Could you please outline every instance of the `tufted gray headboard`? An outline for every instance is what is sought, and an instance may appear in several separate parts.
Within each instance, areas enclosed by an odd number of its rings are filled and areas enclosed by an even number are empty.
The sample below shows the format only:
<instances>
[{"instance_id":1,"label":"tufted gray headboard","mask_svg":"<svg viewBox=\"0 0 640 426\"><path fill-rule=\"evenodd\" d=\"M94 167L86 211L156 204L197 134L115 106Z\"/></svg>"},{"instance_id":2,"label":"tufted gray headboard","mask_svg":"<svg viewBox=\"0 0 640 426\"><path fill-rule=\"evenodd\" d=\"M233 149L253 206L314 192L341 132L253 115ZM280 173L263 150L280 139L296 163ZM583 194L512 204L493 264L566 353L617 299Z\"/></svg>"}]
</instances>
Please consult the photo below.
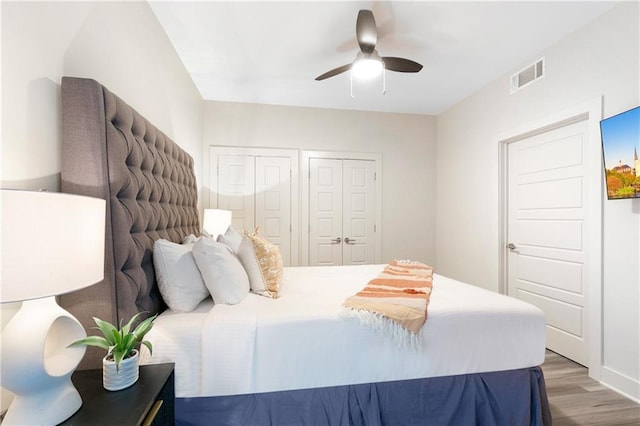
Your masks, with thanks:
<instances>
[{"instance_id":1,"label":"tufted gray headboard","mask_svg":"<svg viewBox=\"0 0 640 426\"><path fill-rule=\"evenodd\" d=\"M131 318L137 312L146 311L150 314L161 312L165 307L156 284L152 255L153 242L161 237L179 243L185 235L199 233L199 220L197 202L197 189L192 157L127 104L96 81L89 79L62 77L62 117L63 143L61 188L63 192L88 195L106 200L107 212L104 280L96 285L60 297L60 304L78 318L87 331L94 327L93 316L115 323ZM79 368L95 368L101 365L102 351L88 351Z\"/></svg>"}]
</instances>

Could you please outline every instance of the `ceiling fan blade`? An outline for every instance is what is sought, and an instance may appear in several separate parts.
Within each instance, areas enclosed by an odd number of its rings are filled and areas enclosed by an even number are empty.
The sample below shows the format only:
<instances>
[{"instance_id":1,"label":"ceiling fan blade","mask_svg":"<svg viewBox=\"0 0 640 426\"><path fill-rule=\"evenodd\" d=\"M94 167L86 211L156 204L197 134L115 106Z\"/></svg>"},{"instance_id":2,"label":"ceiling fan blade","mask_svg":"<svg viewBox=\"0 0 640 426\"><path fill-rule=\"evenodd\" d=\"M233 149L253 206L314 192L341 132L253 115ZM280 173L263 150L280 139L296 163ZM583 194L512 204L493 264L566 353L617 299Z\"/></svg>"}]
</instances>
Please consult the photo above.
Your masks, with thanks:
<instances>
[{"instance_id":1,"label":"ceiling fan blade","mask_svg":"<svg viewBox=\"0 0 640 426\"><path fill-rule=\"evenodd\" d=\"M329 71L315 78L316 81L325 80L323 79L329 78L342 73L349 70L351 68L352 64L348 64L336 68Z\"/></svg>"},{"instance_id":2,"label":"ceiling fan blade","mask_svg":"<svg viewBox=\"0 0 640 426\"><path fill-rule=\"evenodd\" d=\"M416 73L420 71L423 67L422 65L414 61L408 59L395 57L383 57L382 59L385 65L385 69L392 71L410 73Z\"/></svg>"},{"instance_id":3,"label":"ceiling fan blade","mask_svg":"<svg viewBox=\"0 0 640 426\"><path fill-rule=\"evenodd\" d=\"M356 25L356 34L358 43L362 52L367 53L371 53L374 51L377 41L377 30L375 20L373 14L370 10L360 10L358 14Z\"/></svg>"}]
</instances>

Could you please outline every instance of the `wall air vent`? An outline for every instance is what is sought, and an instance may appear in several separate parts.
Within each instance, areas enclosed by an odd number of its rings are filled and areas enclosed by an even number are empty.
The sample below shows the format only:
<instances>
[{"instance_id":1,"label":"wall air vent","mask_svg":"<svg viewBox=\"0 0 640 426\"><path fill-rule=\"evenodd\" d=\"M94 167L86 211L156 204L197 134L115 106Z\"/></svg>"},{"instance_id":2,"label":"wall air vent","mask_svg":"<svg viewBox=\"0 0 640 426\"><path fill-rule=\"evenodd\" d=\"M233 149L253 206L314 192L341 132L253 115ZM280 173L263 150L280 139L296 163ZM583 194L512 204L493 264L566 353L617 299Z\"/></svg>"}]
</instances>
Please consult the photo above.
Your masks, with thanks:
<instances>
[{"instance_id":1,"label":"wall air vent","mask_svg":"<svg viewBox=\"0 0 640 426\"><path fill-rule=\"evenodd\" d=\"M528 66L512 76L510 80L510 93L512 94L516 92L526 86L543 77L545 73L544 58L543 58Z\"/></svg>"}]
</instances>

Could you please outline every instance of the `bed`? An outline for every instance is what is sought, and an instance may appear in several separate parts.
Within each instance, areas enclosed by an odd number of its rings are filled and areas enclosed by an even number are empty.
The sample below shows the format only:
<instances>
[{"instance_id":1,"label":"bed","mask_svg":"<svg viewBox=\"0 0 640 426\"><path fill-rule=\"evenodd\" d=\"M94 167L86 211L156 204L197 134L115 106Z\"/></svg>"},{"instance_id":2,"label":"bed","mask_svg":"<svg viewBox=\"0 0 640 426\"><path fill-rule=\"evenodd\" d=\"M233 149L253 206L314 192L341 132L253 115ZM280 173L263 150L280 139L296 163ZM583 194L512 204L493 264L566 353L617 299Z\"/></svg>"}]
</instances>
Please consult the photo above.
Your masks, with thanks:
<instances>
[{"instance_id":1,"label":"bed","mask_svg":"<svg viewBox=\"0 0 640 426\"><path fill-rule=\"evenodd\" d=\"M168 309L160 294L153 264L153 243L161 238L178 244L190 234L199 235L197 189L191 157L122 100L94 80L64 77L62 82L63 136L62 190L107 199L105 279L97 285L61 297L60 303L90 329L92 315L115 322L141 311L159 315L149 336L154 346L153 356L146 355L145 362L174 362L176 366L176 424L269 425L526 425L551 424L541 365L544 359L544 318L541 312L528 304L435 274L426 324L409 344L400 343L342 314L341 301L366 285L385 265L285 268L279 299L270 299L250 293L237 305L214 304L208 297L191 312L183 313ZM81 368L97 368L102 354L91 350L84 358Z\"/></svg>"}]
</instances>

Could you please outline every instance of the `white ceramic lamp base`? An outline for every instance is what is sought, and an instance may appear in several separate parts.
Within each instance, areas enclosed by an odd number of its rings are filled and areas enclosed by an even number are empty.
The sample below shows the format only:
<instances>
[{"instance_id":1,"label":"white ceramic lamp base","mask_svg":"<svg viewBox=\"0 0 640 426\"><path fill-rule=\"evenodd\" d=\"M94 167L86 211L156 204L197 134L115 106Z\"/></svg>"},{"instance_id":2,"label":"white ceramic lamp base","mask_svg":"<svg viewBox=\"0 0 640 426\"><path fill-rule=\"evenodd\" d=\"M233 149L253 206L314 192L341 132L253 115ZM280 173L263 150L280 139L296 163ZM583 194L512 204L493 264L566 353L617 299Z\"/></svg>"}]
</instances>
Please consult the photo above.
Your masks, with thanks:
<instances>
[{"instance_id":1,"label":"white ceramic lamp base","mask_svg":"<svg viewBox=\"0 0 640 426\"><path fill-rule=\"evenodd\" d=\"M65 420L78 410L82 404L81 398L71 381L71 375L81 360L86 350L84 346L66 348L71 343L87 336L80 323L69 313L56 304L54 297L24 301L21 308L2 331L1 359L2 387L14 393L15 397L4 418L2 425L48 424L57 424Z\"/></svg>"}]
</instances>

